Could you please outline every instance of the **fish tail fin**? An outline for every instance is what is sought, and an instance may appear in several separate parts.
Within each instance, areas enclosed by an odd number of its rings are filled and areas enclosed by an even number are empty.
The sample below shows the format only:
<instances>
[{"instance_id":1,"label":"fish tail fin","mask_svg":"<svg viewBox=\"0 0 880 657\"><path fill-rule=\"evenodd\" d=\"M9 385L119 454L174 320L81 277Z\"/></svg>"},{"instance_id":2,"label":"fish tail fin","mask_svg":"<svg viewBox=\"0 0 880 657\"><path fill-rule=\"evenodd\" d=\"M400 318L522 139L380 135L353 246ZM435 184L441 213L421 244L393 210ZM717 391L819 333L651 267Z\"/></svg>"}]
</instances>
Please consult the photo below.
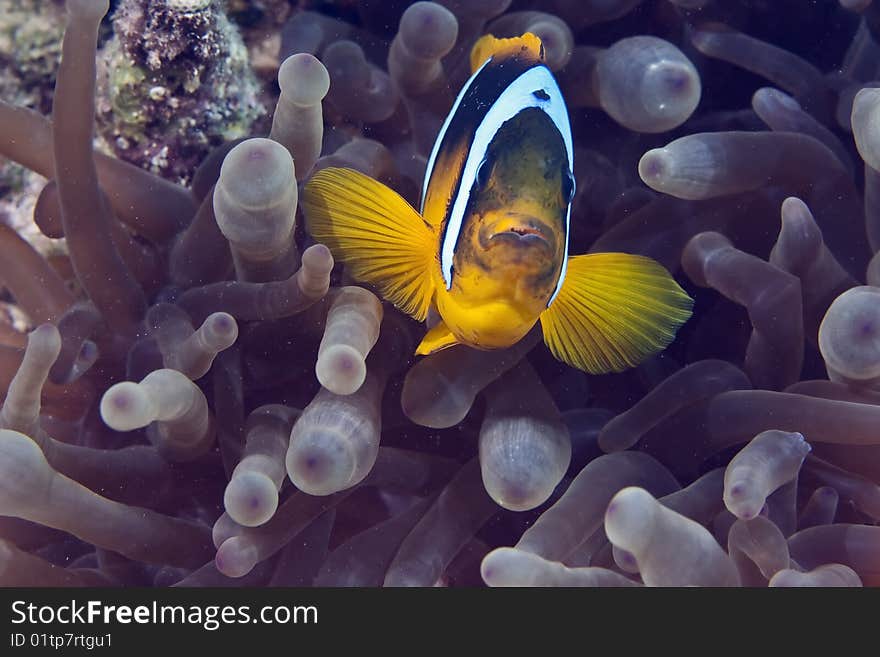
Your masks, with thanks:
<instances>
[{"instance_id":1,"label":"fish tail fin","mask_svg":"<svg viewBox=\"0 0 880 657\"><path fill-rule=\"evenodd\" d=\"M485 35L478 40L472 48L470 57L471 73L475 73L484 63L489 58L495 56L518 56L530 61L540 62L544 60L544 48L540 38L528 31L523 36L507 38L497 38L490 34Z\"/></svg>"},{"instance_id":2,"label":"fish tail fin","mask_svg":"<svg viewBox=\"0 0 880 657\"><path fill-rule=\"evenodd\" d=\"M557 359L592 374L618 372L637 365L672 342L679 327L690 317L693 301L660 264L650 258L622 253L595 253L570 258L562 287L550 307L540 316L545 343Z\"/></svg>"},{"instance_id":3,"label":"fish tail fin","mask_svg":"<svg viewBox=\"0 0 880 657\"><path fill-rule=\"evenodd\" d=\"M459 343L457 339L452 333L445 322L441 321L428 331L416 349L415 355L427 355L453 346Z\"/></svg>"},{"instance_id":4,"label":"fish tail fin","mask_svg":"<svg viewBox=\"0 0 880 657\"><path fill-rule=\"evenodd\" d=\"M436 255L436 236L433 229L400 195L381 183L352 169L327 168L316 173L306 185L301 200L308 231L315 240L325 244L357 280L373 285L382 296L402 311L421 322L426 318L433 294L433 283L430 269Z\"/></svg>"}]
</instances>

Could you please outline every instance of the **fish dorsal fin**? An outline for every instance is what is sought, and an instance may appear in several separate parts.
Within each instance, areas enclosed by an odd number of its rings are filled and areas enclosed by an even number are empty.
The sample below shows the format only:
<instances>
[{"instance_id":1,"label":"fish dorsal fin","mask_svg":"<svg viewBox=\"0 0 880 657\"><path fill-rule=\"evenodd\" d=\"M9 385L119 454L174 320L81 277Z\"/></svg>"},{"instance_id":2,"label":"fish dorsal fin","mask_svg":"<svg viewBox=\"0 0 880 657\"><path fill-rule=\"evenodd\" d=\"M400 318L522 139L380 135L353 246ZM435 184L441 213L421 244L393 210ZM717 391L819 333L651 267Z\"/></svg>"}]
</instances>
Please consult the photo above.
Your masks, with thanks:
<instances>
[{"instance_id":1,"label":"fish dorsal fin","mask_svg":"<svg viewBox=\"0 0 880 657\"><path fill-rule=\"evenodd\" d=\"M358 280L375 286L381 295L402 311L422 322L426 317L434 291L430 268L436 259L437 238L433 228L396 192L379 182L355 170L342 168L327 168L316 173L306 185L301 200L308 231L314 239L326 245L337 259L345 264L349 272Z\"/></svg>"},{"instance_id":2,"label":"fish dorsal fin","mask_svg":"<svg viewBox=\"0 0 880 657\"><path fill-rule=\"evenodd\" d=\"M416 350L416 355L427 355L453 346L459 343L457 339L452 333L444 322L440 321L432 328L426 334Z\"/></svg>"},{"instance_id":3,"label":"fish dorsal fin","mask_svg":"<svg viewBox=\"0 0 880 657\"><path fill-rule=\"evenodd\" d=\"M622 253L596 253L569 258L565 279L555 300L541 316L544 341L557 359L592 374L618 372L637 365L672 342L678 329L691 315L692 300L661 265L650 258Z\"/></svg>"},{"instance_id":4,"label":"fish dorsal fin","mask_svg":"<svg viewBox=\"0 0 880 657\"><path fill-rule=\"evenodd\" d=\"M544 48L539 37L528 32L521 36L508 38L497 38L490 34L484 35L472 47L470 59L472 74L476 72L489 57L520 57L527 61L539 62L544 60Z\"/></svg>"}]
</instances>

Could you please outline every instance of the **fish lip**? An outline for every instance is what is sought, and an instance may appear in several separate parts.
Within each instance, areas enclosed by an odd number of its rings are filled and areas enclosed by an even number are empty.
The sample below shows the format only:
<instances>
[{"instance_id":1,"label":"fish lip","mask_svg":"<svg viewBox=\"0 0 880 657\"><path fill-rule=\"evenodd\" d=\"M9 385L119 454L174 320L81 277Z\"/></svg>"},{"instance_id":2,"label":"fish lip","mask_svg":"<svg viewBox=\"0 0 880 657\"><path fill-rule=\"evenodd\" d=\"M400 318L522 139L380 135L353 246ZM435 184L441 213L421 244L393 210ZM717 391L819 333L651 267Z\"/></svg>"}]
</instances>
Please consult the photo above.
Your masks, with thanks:
<instances>
[{"instance_id":1,"label":"fish lip","mask_svg":"<svg viewBox=\"0 0 880 657\"><path fill-rule=\"evenodd\" d=\"M548 249L550 244L541 233L522 233L512 230L497 233L491 236L489 240L489 248L502 243L506 243L523 247L531 245L539 245Z\"/></svg>"},{"instance_id":2,"label":"fish lip","mask_svg":"<svg viewBox=\"0 0 880 657\"><path fill-rule=\"evenodd\" d=\"M494 227L488 230L485 241L485 247L490 248L502 243L512 244L518 246L540 245L546 248L552 247L554 237L548 227L535 222L519 222L514 225L506 227L502 230L495 230Z\"/></svg>"}]
</instances>

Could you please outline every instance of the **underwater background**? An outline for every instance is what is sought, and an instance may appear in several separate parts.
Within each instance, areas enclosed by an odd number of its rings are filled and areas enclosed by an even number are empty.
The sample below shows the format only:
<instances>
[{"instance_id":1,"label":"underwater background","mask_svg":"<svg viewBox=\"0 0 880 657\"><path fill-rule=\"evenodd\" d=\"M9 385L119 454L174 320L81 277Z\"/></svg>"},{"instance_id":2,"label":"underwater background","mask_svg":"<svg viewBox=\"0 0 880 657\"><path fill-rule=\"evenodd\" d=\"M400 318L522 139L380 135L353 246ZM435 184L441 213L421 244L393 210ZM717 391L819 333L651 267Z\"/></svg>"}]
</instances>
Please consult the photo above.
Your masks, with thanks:
<instances>
[{"instance_id":1,"label":"underwater background","mask_svg":"<svg viewBox=\"0 0 880 657\"><path fill-rule=\"evenodd\" d=\"M880 260L880 5L870 0L450 0L440 2L247 0L11 0L0 0L0 422L0 584L7 586L871 586L880 582ZM484 33L509 38L531 31L541 38L573 123L575 192L571 214L570 253L626 252L657 259L694 300L693 314L667 349L626 372L591 376L555 360L534 330L510 349L482 351L458 345L423 358L412 355L426 329L360 285L305 230L298 202L311 175L326 167L352 167L388 185L417 207L433 141L470 71L470 47Z\"/></svg>"}]
</instances>

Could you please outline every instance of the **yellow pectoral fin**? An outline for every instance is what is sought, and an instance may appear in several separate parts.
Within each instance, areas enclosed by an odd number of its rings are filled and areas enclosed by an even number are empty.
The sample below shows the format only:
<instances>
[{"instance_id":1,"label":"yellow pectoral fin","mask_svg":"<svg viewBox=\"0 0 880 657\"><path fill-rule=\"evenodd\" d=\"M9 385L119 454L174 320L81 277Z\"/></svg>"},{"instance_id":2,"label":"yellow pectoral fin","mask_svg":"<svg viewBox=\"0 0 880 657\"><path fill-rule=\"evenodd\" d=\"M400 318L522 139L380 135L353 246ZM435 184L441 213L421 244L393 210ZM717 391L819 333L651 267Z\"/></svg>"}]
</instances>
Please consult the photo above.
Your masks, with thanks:
<instances>
[{"instance_id":1,"label":"yellow pectoral fin","mask_svg":"<svg viewBox=\"0 0 880 657\"><path fill-rule=\"evenodd\" d=\"M443 321L441 321L426 333L423 339L416 349L416 355L427 355L455 345L459 343L457 339L451 332Z\"/></svg>"},{"instance_id":2,"label":"yellow pectoral fin","mask_svg":"<svg viewBox=\"0 0 880 657\"><path fill-rule=\"evenodd\" d=\"M434 292L430 268L436 256L436 235L432 228L400 195L381 183L352 169L327 168L316 173L306 185L301 200L308 231L314 239L328 246L336 259L341 260L356 279L374 285L381 295L401 310L420 321L425 319Z\"/></svg>"},{"instance_id":3,"label":"yellow pectoral fin","mask_svg":"<svg viewBox=\"0 0 880 657\"><path fill-rule=\"evenodd\" d=\"M635 366L651 355L663 349L674 339L676 331L691 316L692 300L659 263L647 257L618 253L599 253L573 257L568 260L566 276L557 297L541 317L544 340L555 357L568 364L593 374L616 372Z\"/></svg>"},{"instance_id":4,"label":"yellow pectoral fin","mask_svg":"<svg viewBox=\"0 0 880 657\"><path fill-rule=\"evenodd\" d=\"M483 36L472 46L470 60L472 74L478 70L486 60L493 56L497 59L504 57L520 56L529 61L544 61L544 50L540 38L528 32L521 36L508 38L497 38L489 34Z\"/></svg>"}]
</instances>

